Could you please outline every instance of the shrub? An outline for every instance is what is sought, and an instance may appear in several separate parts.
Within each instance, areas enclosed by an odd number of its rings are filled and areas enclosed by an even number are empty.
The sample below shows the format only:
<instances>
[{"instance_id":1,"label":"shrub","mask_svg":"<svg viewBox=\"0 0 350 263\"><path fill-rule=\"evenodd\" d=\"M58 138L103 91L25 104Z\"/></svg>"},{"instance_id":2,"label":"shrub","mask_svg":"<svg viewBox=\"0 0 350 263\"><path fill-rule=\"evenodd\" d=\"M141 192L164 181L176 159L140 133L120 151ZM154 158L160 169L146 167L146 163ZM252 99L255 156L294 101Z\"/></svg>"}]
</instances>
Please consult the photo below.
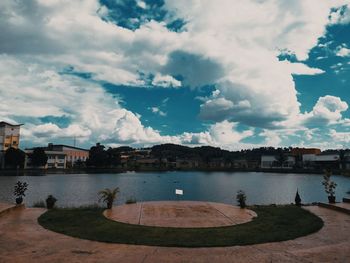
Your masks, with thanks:
<instances>
[{"instance_id":1,"label":"shrub","mask_svg":"<svg viewBox=\"0 0 350 263\"><path fill-rule=\"evenodd\" d=\"M99 202L102 200L107 205L107 209L111 209L113 205L114 200L117 198L117 194L119 193L119 189L117 186L115 189L111 189L107 188L99 192L98 193L99 197L100 195Z\"/></svg>"},{"instance_id":2,"label":"shrub","mask_svg":"<svg viewBox=\"0 0 350 263\"><path fill-rule=\"evenodd\" d=\"M295 203L297 206L301 206L301 200L300 196L298 192L298 190L297 190L295 198Z\"/></svg>"},{"instance_id":3,"label":"shrub","mask_svg":"<svg viewBox=\"0 0 350 263\"><path fill-rule=\"evenodd\" d=\"M246 196L244 191L240 190L237 192L236 199L238 203L241 208L245 208L246 206Z\"/></svg>"},{"instance_id":4,"label":"shrub","mask_svg":"<svg viewBox=\"0 0 350 263\"><path fill-rule=\"evenodd\" d=\"M56 198L51 195L49 195L46 200L46 205L47 209L51 209L54 208L55 204L57 200Z\"/></svg>"}]
</instances>

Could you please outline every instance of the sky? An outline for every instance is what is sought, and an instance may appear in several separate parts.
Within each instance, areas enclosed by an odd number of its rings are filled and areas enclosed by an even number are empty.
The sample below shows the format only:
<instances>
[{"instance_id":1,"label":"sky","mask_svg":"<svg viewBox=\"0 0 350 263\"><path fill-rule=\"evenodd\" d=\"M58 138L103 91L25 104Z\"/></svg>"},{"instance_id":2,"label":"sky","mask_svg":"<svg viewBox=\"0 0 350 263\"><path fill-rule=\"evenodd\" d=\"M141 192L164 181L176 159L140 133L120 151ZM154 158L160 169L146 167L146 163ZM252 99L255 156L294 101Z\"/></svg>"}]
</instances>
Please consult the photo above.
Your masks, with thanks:
<instances>
[{"instance_id":1,"label":"sky","mask_svg":"<svg viewBox=\"0 0 350 263\"><path fill-rule=\"evenodd\" d=\"M50 142L70 144L88 148L97 142L113 147L124 145L143 147L164 143L173 143L191 146L210 145L230 150L245 149L264 146L285 147L350 148L350 0L145 0L1 0L0 8L0 121L25 124L21 127L21 148L44 145Z\"/></svg>"}]
</instances>

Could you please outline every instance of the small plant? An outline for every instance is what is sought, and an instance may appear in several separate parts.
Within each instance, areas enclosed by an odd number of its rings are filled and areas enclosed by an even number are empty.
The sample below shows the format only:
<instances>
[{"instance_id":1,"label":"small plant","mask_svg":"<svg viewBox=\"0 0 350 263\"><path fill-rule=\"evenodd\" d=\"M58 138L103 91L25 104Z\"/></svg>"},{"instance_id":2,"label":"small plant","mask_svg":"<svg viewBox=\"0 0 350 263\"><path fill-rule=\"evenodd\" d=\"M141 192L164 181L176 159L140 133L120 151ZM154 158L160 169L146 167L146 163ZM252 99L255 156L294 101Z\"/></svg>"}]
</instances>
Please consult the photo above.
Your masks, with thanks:
<instances>
[{"instance_id":1,"label":"small plant","mask_svg":"<svg viewBox=\"0 0 350 263\"><path fill-rule=\"evenodd\" d=\"M325 175L323 176L324 180L322 183L325 189L325 191L328 195L329 204L330 203L335 203L335 191L337 184L333 181L330 180L330 178L332 174L330 170L325 170Z\"/></svg>"},{"instance_id":2,"label":"small plant","mask_svg":"<svg viewBox=\"0 0 350 263\"><path fill-rule=\"evenodd\" d=\"M295 198L295 203L297 206L301 206L301 198L298 192L298 190L297 190Z\"/></svg>"},{"instance_id":3,"label":"small plant","mask_svg":"<svg viewBox=\"0 0 350 263\"><path fill-rule=\"evenodd\" d=\"M57 200L56 198L51 195L49 195L46 200L46 205L47 209L53 209Z\"/></svg>"},{"instance_id":4,"label":"small plant","mask_svg":"<svg viewBox=\"0 0 350 263\"><path fill-rule=\"evenodd\" d=\"M132 204L137 203L137 202L136 198L131 197L127 199L125 203L128 204Z\"/></svg>"},{"instance_id":5,"label":"small plant","mask_svg":"<svg viewBox=\"0 0 350 263\"><path fill-rule=\"evenodd\" d=\"M14 194L16 198L16 204L21 204L23 202L23 198L27 189L28 185L26 182L22 182L18 181L15 185L14 190Z\"/></svg>"},{"instance_id":6,"label":"small plant","mask_svg":"<svg viewBox=\"0 0 350 263\"><path fill-rule=\"evenodd\" d=\"M237 192L236 199L240 207L241 208L245 208L246 206L246 196L244 191L240 190Z\"/></svg>"},{"instance_id":7,"label":"small plant","mask_svg":"<svg viewBox=\"0 0 350 263\"><path fill-rule=\"evenodd\" d=\"M119 193L119 187L114 188L116 189L111 189L107 188L99 192L98 193L99 197L100 195L99 202L102 200L107 205L107 209L111 209L113 205L114 200L117 198L117 194Z\"/></svg>"},{"instance_id":8,"label":"small plant","mask_svg":"<svg viewBox=\"0 0 350 263\"><path fill-rule=\"evenodd\" d=\"M44 201L42 200L38 201L37 201L33 203L33 207L36 208L45 208L46 206Z\"/></svg>"}]
</instances>

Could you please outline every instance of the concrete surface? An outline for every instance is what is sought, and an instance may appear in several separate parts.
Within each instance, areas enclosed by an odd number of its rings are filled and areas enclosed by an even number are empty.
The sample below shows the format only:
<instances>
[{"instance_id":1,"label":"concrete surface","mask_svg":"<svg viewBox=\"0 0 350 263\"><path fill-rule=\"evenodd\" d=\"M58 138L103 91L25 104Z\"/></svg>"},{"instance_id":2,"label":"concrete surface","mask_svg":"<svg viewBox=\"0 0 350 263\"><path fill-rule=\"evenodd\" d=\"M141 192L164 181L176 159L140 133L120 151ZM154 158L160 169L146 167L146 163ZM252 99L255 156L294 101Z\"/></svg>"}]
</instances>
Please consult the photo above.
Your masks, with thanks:
<instances>
[{"instance_id":1,"label":"concrete surface","mask_svg":"<svg viewBox=\"0 0 350 263\"><path fill-rule=\"evenodd\" d=\"M200 227L212 227L227 226L245 223L250 221L257 216L254 211L247 209L240 209L239 207L220 203L191 201L159 201L155 202L147 202L132 204L128 204L114 207L110 210L105 210L104 215L109 219L125 223L151 226L170 227L191 227L195 228Z\"/></svg>"},{"instance_id":2,"label":"concrete surface","mask_svg":"<svg viewBox=\"0 0 350 263\"><path fill-rule=\"evenodd\" d=\"M19 205L6 203L2 202L0 202L0 217L10 212L15 209L20 209L24 208L24 204Z\"/></svg>"},{"instance_id":3,"label":"concrete surface","mask_svg":"<svg viewBox=\"0 0 350 263\"><path fill-rule=\"evenodd\" d=\"M270 243L248 246L240 246L217 248L172 248L111 244L77 239L43 229L37 222L37 218L46 210L38 208L29 208L13 211L0 218L0 263L25 262L48 262L52 263L59 262L121 262L131 263L136 262L140 263L193 262L223 263L228 262L242 262L247 263L270 262L350 262L350 215L323 208L314 206L305 208L322 218L326 225L318 232L314 234L288 241L276 243Z\"/></svg>"}]
</instances>

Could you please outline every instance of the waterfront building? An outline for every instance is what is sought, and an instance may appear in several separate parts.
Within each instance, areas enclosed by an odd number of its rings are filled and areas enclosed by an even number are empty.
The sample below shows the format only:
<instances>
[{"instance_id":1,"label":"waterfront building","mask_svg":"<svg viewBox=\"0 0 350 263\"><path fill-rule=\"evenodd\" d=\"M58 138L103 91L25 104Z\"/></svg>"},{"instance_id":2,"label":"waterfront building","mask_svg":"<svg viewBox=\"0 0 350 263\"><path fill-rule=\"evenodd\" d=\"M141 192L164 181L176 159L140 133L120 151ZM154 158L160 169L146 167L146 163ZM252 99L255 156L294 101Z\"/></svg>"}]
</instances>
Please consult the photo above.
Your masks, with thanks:
<instances>
[{"instance_id":1,"label":"waterfront building","mask_svg":"<svg viewBox=\"0 0 350 263\"><path fill-rule=\"evenodd\" d=\"M60 145L54 145L56 144L49 143L47 147L44 148L44 150L53 151L58 151L64 153L66 156L66 161L67 167L73 167L77 161L85 162L89 157L89 150L73 146L58 144Z\"/></svg>"},{"instance_id":2,"label":"waterfront building","mask_svg":"<svg viewBox=\"0 0 350 263\"><path fill-rule=\"evenodd\" d=\"M49 143L47 147L42 147L48 157L47 165L40 168L57 168L62 169L69 168L73 167L76 163L78 161L84 162L88 159L89 155L89 150L72 146L59 144L60 145L54 145L56 144ZM25 149L26 156L25 163L25 168L33 168L31 164L30 156L34 149Z\"/></svg>"},{"instance_id":3,"label":"waterfront building","mask_svg":"<svg viewBox=\"0 0 350 263\"><path fill-rule=\"evenodd\" d=\"M305 154L302 156L303 164L304 162L304 167L308 168L309 167L320 169L327 169L325 168L334 169L339 169L340 167L340 155L337 153L324 153L320 154Z\"/></svg>"},{"instance_id":4,"label":"waterfront building","mask_svg":"<svg viewBox=\"0 0 350 263\"><path fill-rule=\"evenodd\" d=\"M286 156L286 159L281 166L278 160L278 156L272 155L262 155L261 158L261 168L265 169L276 168L280 168L289 169L293 168L296 162L295 161L295 156Z\"/></svg>"},{"instance_id":5,"label":"waterfront building","mask_svg":"<svg viewBox=\"0 0 350 263\"><path fill-rule=\"evenodd\" d=\"M45 150L45 152L48 158L46 165L45 165L41 167L34 167L31 162L31 154L33 153L33 149L26 149L25 152L25 163L24 168L26 169L35 168L50 169L54 168L59 169L65 169L66 167L66 155L64 152L60 151Z\"/></svg>"}]
</instances>

